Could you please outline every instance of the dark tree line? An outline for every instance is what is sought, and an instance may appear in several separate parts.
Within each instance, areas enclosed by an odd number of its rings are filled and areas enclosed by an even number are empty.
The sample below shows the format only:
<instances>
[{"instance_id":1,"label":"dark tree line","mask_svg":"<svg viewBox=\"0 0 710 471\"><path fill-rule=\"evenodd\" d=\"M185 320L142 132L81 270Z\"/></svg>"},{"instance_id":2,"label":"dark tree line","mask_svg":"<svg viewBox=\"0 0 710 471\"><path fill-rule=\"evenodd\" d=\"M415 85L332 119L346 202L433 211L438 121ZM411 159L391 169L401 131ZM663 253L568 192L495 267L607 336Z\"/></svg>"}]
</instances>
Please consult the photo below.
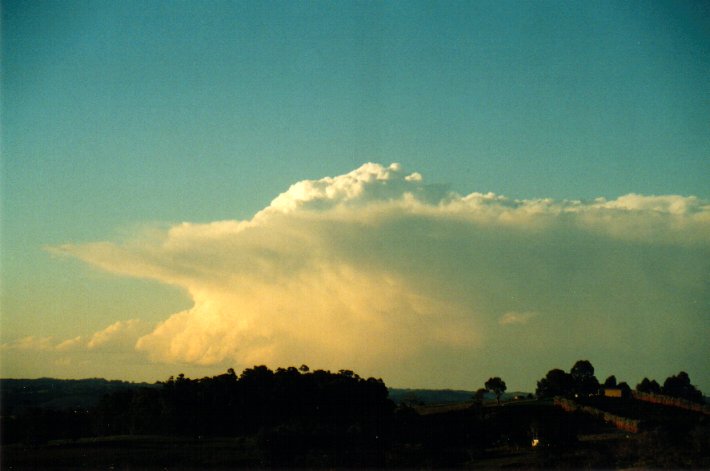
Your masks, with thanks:
<instances>
[{"instance_id":1,"label":"dark tree line","mask_svg":"<svg viewBox=\"0 0 710 471\"><path fill-rule=\"evenodd\" d=\"M594 368L588 360L579 360L574 364L569 373L559 369L553 369L548 372L546 376L537 382L536 395L540 398L548 398L556 396L570 397L574 396L596 394L599 390L599 383L594 374Z\"/></svg>"},{"instance_id":2,"label":"dark tree line","mask_svg":"<svg viewBox=\"0 0 710 471\"><path fill-rule=\"evenodd\" d=\"M513 401L510 407L485 407L480 402L488 390L500 398L507 388L501 377L491 377L477 393L480 400L466 408L434 413L409 407L405 402L396 409L382 380L361 377L351 371L310 371L306 366L272 369L257 365L238 374L232 369L221 375L193 380L182 375L151 385L116 384L92 406L50 409L45 385L25 398L20 392L25 386L18 382L14 407L5 407L1 422L3 452L15 452L15 462L30 468L52 461L33 462L36 451L69 453L67 463L98 443L111 449L131 449L121 457L97 458L96 463L128 468L152 463L160 466L193 465L197 468L221 465L249 467L395 467L412 468L459 467L490 458L491 449L517 450L535 446L536 453L528 464L543 467L589 467L586 461L564 461L567 451L574 457L586 447L577 448L577 434L596 433L608 426L589 414L569 413L547 401ZM538 383L538 397L590 395L604 387L624 387L612 375L600 385L590 361L580 360L567 372L553 368ZM695 453L695 449L706 449L707 435L697 414L678 415L674 410L650 416L661 425L644 437L674 437L676 444L692 444L692 450L677 446L667 452L671 464L682 463L669 453ZM662 386L645 378L637 388L688 396L700 395L685 372L668 378ZM592 464L615 467L615 448L601 454L591 454ZM634 458L617 462L623 467L659 461L639 461ZM632 401L616 401L620 409L637 410ZM615 402L605 397L589 397L578 402ZM58 437L68 442L36 446ZM689 455L690 462L703 466L706 462ZM80 437L103 437L107 439L71 441ZM190 453L176 453L176 447L186 447ZM66 385L74 392L79 383ZM91 383L81 384L83 393ZM227 457L223 443L229 443ZM103 381L94 386L106 388ZM47 404L46 409L33 404Z\"/></svg>"},{"instance_id":3,"label":"dark tree line","mask_svg":"<svg viewBox=\"0 0 710 471\"><path fill-rule=\"evenodd\" d=\"M615 388L620 389L625 398L631 395L631 387L625 382L618 383L614 375L609 376L601 386L594 374L594 368L588 360L578 360L568 373L560 369L552 369L541 379L537 382L536 395L540 398L550 398L555 396L570 397L586 397L600 393L603 388ZM658 382L645 378L636 386L636 390L640 392L659 394L680 398L700 403L704 402L702 392L692 385L688 374L681 371L678 375L674 375L667 378L662 387Z\"/></svg>"},{"instance_id":4,"label":"dark tree line","mask_svg":"<svg viewBox=\"0 0 710 471\"><path fill-rule=\"evenodd\" d=\"M273 371L265 366L254 366L237 375L231 368L225 374L197 379L190 379L181 374L156 385L122 389L104 395L94 408L58 411L30 408L6 423L4 441L44 441L50 439L118 435L165 435L194 437L255 435L261 433L267 441L274 441L272 431L287 426L299 431L319 429L332 439L346 432L367 437L380 436L395 408L381 379L362 378L348 369L335 373L321 370L309 371L307 366L283 368Z\"/></svg>"},{"instance_id":5,"label":"dark tree line","mask_svg":"<svg viewBox=\"0 0 710 471\"><path fill-rule=\"evenodd\" d=\"M372 378L365 379L348 370L333 373L321 370L311 372L304 366L300 370L293 367L271 370L265 366L257 366L244 370L239 376L231 369L225 374L193 380L181 374L162 383L160 388L145 388L108 395L101 400L96 410L98 435L133 434L150 434L154 433L199 436L220 436L250 434L262 428L293 422L333 424L356 424L362 427L376 429L380 420L392 412L394 405L388 398L387 388L381 380Z\"/></svg>"},{"instance_id":6,"label":"dark tree line","mask_svg":"<svg viewBox=\"0 0 710 471\"><path fill-rule=\"evenodd\" d=\"M691 384L689 376L686 372L682 371L676 375L672 375L665 380L662 386L656 381L645 378L636 386L636 390L640 392L665 395L680 398L699 403L704 403L703 395L701 391Z\"/></svg>"}]
</instances>

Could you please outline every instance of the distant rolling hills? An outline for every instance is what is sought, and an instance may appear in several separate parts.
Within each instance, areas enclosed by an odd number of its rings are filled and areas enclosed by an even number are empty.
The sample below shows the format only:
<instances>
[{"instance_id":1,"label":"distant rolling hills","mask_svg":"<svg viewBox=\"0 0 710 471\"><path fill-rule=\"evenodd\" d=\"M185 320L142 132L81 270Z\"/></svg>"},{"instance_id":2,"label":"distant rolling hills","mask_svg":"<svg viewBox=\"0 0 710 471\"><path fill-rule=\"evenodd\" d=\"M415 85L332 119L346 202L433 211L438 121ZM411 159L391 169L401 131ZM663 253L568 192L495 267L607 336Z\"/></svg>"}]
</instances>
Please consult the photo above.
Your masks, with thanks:
<instances>
[{"instance_id":1,"label":"distant rolling hills","mask_svg":"<svg viewBox=\"0 0 710 471\"><path fill-rule=\"evenodd\" d=\"M77 408L87 409L93 407L105 395L116 391L142 387L156 387L158 383L136 383L96 378L74 380L47 378L38 379L0 379L0 394L2 398L2 415L11 415L27 408L38 408L59 410ZM423 405L450 404L472 401L475 391L444 389L421 389L389 388L389 398L397 404ZM508 400L518 396L528 396L526 392L510 392L503 395L502 400ZM489 392L485 399L494 400L495 396Z\"/></svg>"},{"instance_id":2,"label":"distant rolling hills","mask_svg":"<svg viewBox=\"0 0 710 471\"><path fill-rule=\"evenodd\" d=\"M443 389L417 389L395 388L389 388L389 397L397 404L404 403L416 405L448 404L472 401L475 393L474 391ZM516 392L503 393L501 400L510 400L517 396L525 397L530 393L514 391ZM485 397L486 400L495 400L495 395L488 392Z\"/></svg>"},{"instance_id":3,"label":"distant rolling hills","mask_svg":"<svg viewBox=\"0 0 710 471\"><path fill-rule=\"evenodd\" d=\"M1 411L3 416L13 415L29 408L39 408L51 410L86 409L94 407L103 396L117 391L143 387L155 387L157 384L139 383L134 383L116 380L108 380L97 378L72 380L48 378L41 378L37 379L0 379Z\"/></svg>"}]
</instances>

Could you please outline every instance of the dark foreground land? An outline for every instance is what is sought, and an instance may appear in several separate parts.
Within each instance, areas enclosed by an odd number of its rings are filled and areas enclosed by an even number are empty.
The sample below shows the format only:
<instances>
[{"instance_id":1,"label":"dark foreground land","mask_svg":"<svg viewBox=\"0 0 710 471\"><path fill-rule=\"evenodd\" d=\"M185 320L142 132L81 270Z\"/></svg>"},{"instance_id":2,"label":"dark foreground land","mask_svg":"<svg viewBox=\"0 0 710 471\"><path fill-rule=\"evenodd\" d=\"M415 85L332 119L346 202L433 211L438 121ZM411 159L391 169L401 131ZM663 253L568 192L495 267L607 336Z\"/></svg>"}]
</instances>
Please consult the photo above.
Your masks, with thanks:
<instances>
[{"instance_id":1,"label":"dark foreground land","mask_svg":"<svg viewBox=\"0 0 710 471\"><path fill-rule=\"evenodd\" d=\"M13 444L2 447L3 469L213 469L278 467L409 468L533 469L538 468L574 469L589 468L693 468L706 469L710 466L708 429L695 428L683 437L673 437L670 432L660 429L631 435L580 416L570 416L549 404L529 403L521 406L504 405L499 408L467 409L421 416L410 411L398 413L389 437L371 437L366 441L355 430L332 436L333 430L305 430L294 427L283 426L240 437L178 437L129 435L57 440L42 444ZM546 431L555 442L532 447L528 426L532 422Z\"/></svg>"},{"instance_id":2,"label":"dark foreground land","mask_svg":"<svg viewBox=\"0 0 710 471\"><path fill-rule=\"evenodd\" d=\"M392 404L381 381L361 378L349 371L301 373L285 370L270 372L264 369L200 380L180 378L155 385L116 385L92 406L88 392L79 393L84 409L51 409L35 407L39 391L9 397L16 408L3 418L2 469L133 469L330 468L398 468L543 469L710 468L710 424L706 415L655 404L642 403L632 398L592 398L586 402L617 415L626 414L644 424L638 433L623 432L598 417L579 411L567 412L549 400L523 400L482 404L466 403L411 407ZM63 398L62 407L80 399Z\"/></svg>"},{"instance_id":3,"label":"dark foreground land","mask_svg":"<svg viewBox=\"0 0 710 471\"><path fill-rule=\"evenodd\" d=\"M337 426L320 428L293 424L263 429L254 434L237 437L203 437L126 435L54 440L41 444L16 443L4 446L2 452L3 469L213 469L279 467L408 468L469 468L473 469L510 468L604 468L710 468L708 425L696 425L685 431L675 431L659 428L635 434L626 433L582 415L566 413L549 403L530 402L525 404L463 408L459 410L421 415L411 410L395 411L391 429L383 436L363 436L361 430L340 430ZM532 435L542 437L539 446L532 447Z\"/></svg>"}]
</instances>

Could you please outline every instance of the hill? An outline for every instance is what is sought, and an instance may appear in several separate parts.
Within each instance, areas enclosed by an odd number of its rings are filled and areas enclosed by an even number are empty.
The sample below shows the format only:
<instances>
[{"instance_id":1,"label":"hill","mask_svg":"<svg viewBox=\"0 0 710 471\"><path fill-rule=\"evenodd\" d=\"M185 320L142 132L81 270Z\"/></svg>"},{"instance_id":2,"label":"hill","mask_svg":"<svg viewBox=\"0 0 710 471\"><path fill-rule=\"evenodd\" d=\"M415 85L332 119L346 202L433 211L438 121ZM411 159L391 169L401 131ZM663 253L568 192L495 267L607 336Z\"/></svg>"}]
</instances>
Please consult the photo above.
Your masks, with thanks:
<instances>
[{"instance_id":1,"label":"hill","mask_svg":"<svg viewBox=\"0 0 710 471\"><path fill-rule=\"evenodd\" d=\"M467 402L472 401L476 391L444 389L418 389L396 388L389 388L389 398L397 404L422 405L449 404ZM510 400L516 397L527 397L529 393L516 391L514 392L504 393L501 397L502 400ZM492 393L486 393L485 400L495 400L495 395Z\"/></svg>"},{"instance_id":2,"label":"hill","mask_svg":"<svg viewBox=\"0 0 710 471\"><path fill-rule=\"evenodd\" d=\"M0 394L2 398L0 412L1 416L9 416L18 414L30 408L39 408L49 410L65 410L69 409L84 410L94 407L104 395L144 387L154 387L158 384L137 383L115 380L109 380L97 378L72 380L48 378L38 379L0 379Z\"/></svg>"}]
</instances>

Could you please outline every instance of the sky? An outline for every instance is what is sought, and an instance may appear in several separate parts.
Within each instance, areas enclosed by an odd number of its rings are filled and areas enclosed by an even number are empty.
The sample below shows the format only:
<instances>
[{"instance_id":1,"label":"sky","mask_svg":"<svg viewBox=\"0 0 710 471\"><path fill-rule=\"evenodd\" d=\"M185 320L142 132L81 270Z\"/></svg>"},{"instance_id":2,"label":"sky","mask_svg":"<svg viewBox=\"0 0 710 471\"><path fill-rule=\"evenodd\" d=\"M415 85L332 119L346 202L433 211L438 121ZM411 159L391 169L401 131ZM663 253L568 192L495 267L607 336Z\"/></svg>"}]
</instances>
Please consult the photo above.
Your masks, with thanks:
<instances>
[{"instance_id":1,"label":"sky","mask_svg":"<svg viewBox=\"0 0 710 471\"><path fill-rule=\"evenodd\" d=\"M476 389L490 376L502 376L510 389L529 391L550 368L569 369L577 359L590 359L600 380L613 373L633 386L645 376L661 380L684 369L706 394L710 389L710 116L710 8L707 2L429 2L1 1L0 322L0 377L93 377L153 381L180 373L199 377L259 364L354 370L364 376L382 377L389 386Z\"/></svg>"}]
</instances>

